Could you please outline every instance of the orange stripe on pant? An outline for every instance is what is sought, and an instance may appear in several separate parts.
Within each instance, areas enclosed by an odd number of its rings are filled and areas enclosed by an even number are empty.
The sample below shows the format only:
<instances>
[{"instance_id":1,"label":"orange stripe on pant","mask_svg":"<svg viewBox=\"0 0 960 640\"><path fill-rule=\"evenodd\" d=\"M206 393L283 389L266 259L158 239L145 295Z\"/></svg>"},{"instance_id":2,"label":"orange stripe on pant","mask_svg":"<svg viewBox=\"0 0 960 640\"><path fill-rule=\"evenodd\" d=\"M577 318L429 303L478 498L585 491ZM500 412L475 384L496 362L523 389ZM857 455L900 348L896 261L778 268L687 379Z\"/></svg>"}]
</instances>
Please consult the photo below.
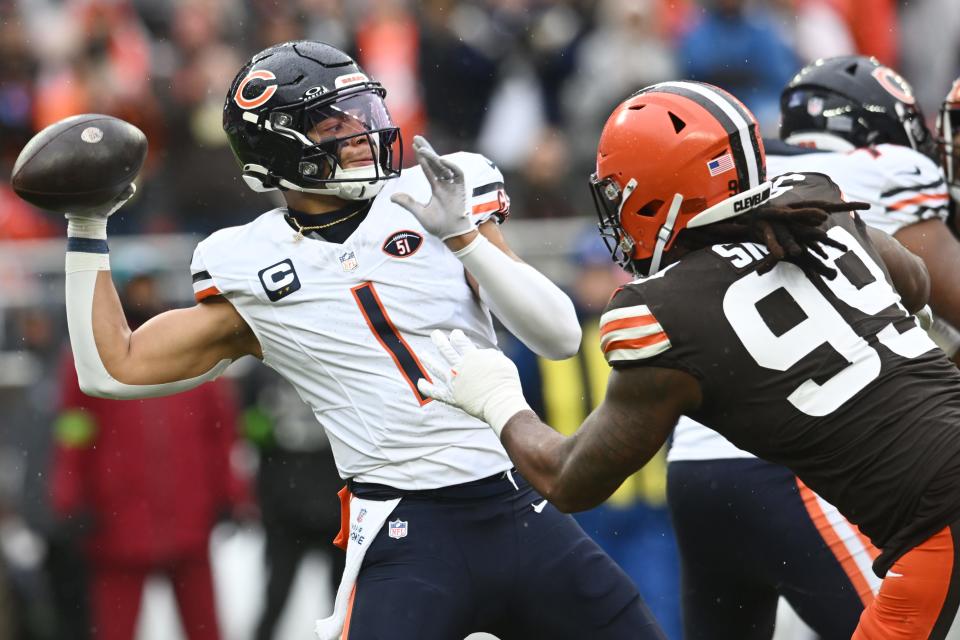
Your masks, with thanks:
<instances>
[{"instance_id":1,"label":"orange stripe on pant","mask_svg":"<svg viewBox=\"0 0 960 640\"><path fill-rule=\"evenodd\" d=\"M906 553L891 567L883 581L875 601L864 612L851 640L897 640L930 638L944 607L951 584L955 554L953 537L949 526ZM948 612L951 618L954 612Z\"/></svg>"},{"instance_id":2,"label":"orange stripe on pant","mask_svg":"<svg viewBox=\"0 0 960 640\"><path fill-rule=\"evenodd\" d=\"M810 489L798 478L797 486L806 509L815 526L831 551L839 562L844 572L848 577L865 607L870 605L874 599L871 587L844 543L833 528L818 501L816 494Z\"/></svg>"},{"instance_id":3,"label":"orange stripe on pant","mask_svg":"<svg viewBox=\"0 0 960 640\"><path fill-rule=\"evenodd\" d=\"M348 640L349 636L352 616L352 611L353 611L357 587L354 584L349 600L341 638L341 640Z\"/></svg>"}]
</instances>

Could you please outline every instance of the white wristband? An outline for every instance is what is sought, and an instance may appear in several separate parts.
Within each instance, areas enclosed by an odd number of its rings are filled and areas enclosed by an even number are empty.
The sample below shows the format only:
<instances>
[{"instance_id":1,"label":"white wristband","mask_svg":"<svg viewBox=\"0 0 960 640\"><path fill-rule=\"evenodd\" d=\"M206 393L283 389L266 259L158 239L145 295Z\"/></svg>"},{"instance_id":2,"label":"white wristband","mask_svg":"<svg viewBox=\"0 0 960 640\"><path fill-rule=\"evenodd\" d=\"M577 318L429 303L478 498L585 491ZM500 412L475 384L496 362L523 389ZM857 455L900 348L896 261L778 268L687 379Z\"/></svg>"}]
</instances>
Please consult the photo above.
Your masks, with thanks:
<instances>
[{"instance_id":1,"label":"white wristband","mask_svg":"<svg viewBox=\"0 0 960 640\"><path fill-rule=\"evenodd\" d=\"M69 216L67 234L69 238L79 238L107 240L107 218L98 218L73 216Z\"/></svg>"},{"instance_id":2,"label":"white wristband","mask_svg":"<svg viewBox=\"0 0 960 640\"><path fill-rule=\"evenodd\" d=\"M67 241L67 250L65 264L65 269L67 274L85 271L98 271L110 269L106 230L107 224L107 218L97 218L73 216L68 216Z\"/></svg>"},{"instance_id":3,"label":"white wristband","mask_svg":"<svg viewBox=\"0 0 960 640\"><path fill-rule=\"evenodd\" d=\"M520 392L520 394L500 395L496 397L496 405L484 407L484 419L491 427L499 439L506 423L519 412L527 410L532 410Z\"/></svg>"}]
</instances>

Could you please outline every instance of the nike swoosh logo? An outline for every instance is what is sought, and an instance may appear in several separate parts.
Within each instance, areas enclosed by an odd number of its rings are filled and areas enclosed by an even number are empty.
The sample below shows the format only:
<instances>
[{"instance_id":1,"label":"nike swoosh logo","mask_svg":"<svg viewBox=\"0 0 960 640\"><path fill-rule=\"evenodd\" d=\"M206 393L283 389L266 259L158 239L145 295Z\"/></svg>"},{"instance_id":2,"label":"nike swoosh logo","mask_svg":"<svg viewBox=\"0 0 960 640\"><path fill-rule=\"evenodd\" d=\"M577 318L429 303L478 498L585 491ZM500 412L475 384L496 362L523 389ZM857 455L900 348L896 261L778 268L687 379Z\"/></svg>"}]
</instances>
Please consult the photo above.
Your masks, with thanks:
<instances>
[{"instance_id":1,"label":"nike swoosh logo","mask_svg":"<svg viewBox=\"0 0 960 640\"><path fill-rule=\"evenodd\" d=\"M903 577L903 574L896 573L892 571L888 571L887 576L896 578L899 577Z\"/></svg>"},{"instance_id":2,"label":"nike swoosh logo","mask_svg":"<svg viewBox=\"0 0 960 640\"><path fill-rule=\"evenodd\" d=\"M545 498L543 501L538 504L531 503L531 506L534 510L538 514L542 512L548 502Z\"/></svg>"}]
</instances>

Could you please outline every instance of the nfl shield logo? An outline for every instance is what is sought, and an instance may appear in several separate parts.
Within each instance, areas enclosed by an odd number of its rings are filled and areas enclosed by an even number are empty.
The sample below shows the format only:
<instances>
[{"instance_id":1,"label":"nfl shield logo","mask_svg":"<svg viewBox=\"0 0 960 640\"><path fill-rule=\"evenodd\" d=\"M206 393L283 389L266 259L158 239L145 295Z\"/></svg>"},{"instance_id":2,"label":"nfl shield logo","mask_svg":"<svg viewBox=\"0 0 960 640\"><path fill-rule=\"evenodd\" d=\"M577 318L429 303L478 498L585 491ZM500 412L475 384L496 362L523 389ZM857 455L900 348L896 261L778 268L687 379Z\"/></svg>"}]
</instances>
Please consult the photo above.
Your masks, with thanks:
<instances>
[{"instance_id":1,"label":"nfl shield logo","mask_svg":"<svg viewBox=\"0 0 960 640\"><path fill-rule=\"evenodd\" d=\"M406 537L408 532L408 521L402 521L398 519L398 520L388 522L389 530L388 534L390 538L398 539Z\"/></svg>"},{"instance_id":2,"label":"nfl shield logo","mask_svg":"<svg viewBox=\"0 0 960 640\"><path fill-rule=\"evenodd\" d=\"M355 270L359 266L354 251L348 251L338 256L343 270L348 272Z\"/></svg>"}]
</instances>

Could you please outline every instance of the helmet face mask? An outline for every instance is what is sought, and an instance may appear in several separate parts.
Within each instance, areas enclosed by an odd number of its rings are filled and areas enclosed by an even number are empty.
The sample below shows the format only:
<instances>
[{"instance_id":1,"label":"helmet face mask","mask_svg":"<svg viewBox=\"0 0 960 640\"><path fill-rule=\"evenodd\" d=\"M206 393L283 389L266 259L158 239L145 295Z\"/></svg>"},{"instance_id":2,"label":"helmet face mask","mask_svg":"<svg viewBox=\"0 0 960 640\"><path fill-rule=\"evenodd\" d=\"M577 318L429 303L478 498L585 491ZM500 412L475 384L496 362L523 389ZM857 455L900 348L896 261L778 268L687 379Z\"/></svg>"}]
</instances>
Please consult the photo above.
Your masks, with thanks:
<instances>
[{"instance_id":1,"label":"helmet face mask","mask_svg":"<svg viewBox=\"0 0 960 640\"><path fill-rule=\"evenodd\" d=\"M598 227L602 240L611 254L613 261L626 270L636 272L637 268L633 263L632 256L635 246L635 242L625 231L621 223L620 215L624 200L623 193L616 181L609 177L601 181L595 173L590 176L590 187L599 220Z\"/></svg>"},{"instance_id":2,"label":"helmet face mask","mask_svg":"<svg viewBox=\"0 0 960 640\"><path fill-rule=\"evenodd\" d=\"M606 122L598 144L596 170L589 181L599 221L598 229L615 263L632 272L654 275L685 228L710 224L744 213L770 199L770 185L765 180L765 157L756 119L737 99L721 89L704 83L684 81L659 83L635 93L616 108Z\"/></svg>"},{"instance_id":3,"label":"helmet face mask","mask_svg":"<svg viewBox=\"0 0 960 640\"><path fill-rule=\"evenodd\" d=\"M937 123L939 160L945 175L951 198L955 204L960 202L960 79L956 79L950 92L942 104L938 114Z\"/></svg>"},{"instance_id":4,"label":"helmet face mask","mask_svg":"<svg viewBox=\"0 0 960 640\"><path fill-rule=\"evenodd\" d=\"M924 116L916 103L911 86L896 72L868 56L842 56L817 61L802 69L790 82L781 94L781 113L780 138L788 142L794 142L811 134L826 133L845 140L857 148L886 143L910 147L931 158L936 159L936 144L925 123Z\"/></svg>"},{"instance_id":5,"label":"helmet face mask","mask_svg":"<svg viewBox=\"0 0 960 640\"><path fill-rule=\"evenodd\" d=\"M256 55L237 75L228 94L224 110L224 129L243 171L244 180L254 191L291 190L356 200L371 199L378 193L384 181L399 176L402 163L402 142L399 130L391 120L384 101L385 89L365 76L353 60L337 49L321 43L303 41L280 44Z\"/></svg>"}]
</instances>

